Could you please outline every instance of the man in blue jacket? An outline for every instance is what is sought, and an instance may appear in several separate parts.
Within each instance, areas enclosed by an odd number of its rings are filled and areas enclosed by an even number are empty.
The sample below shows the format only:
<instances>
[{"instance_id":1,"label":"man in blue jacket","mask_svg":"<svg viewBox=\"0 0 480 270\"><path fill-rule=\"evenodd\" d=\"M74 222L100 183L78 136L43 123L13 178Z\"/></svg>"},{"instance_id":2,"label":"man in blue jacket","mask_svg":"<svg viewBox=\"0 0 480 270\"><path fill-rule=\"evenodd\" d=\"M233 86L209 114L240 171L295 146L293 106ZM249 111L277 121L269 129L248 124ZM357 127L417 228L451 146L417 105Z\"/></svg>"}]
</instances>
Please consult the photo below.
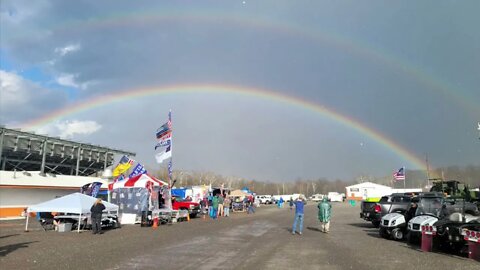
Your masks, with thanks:
<instances>
[{"instance_id":1,"label":"man in blue jacket","mask_svg":"<svg viewBox=\"0 0 480 270\"><path fill-rule=\"evenodd\" d=\"M302 197L300 195L294 203L295 207L295 216L293 225L292 230L292 234L294 234L296 233L297 221L299 221L299 223L298 234L301 235L302 233L303 228L304 212L304 205L305 203Z\"/></svg>"}]
</instances>

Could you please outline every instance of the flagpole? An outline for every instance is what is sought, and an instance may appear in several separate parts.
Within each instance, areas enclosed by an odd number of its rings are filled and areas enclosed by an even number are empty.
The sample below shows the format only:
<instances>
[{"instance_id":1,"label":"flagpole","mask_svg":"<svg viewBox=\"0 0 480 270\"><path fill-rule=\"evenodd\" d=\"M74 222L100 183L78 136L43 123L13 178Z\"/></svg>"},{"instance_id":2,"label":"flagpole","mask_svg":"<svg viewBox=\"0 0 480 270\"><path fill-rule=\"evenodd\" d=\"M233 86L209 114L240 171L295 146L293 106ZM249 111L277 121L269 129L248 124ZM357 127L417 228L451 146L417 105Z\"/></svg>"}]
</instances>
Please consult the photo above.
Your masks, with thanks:
<instances>
[{"instance_id":1,"label":"flagpole","mask_svg":"<svg viewBox=\"0 0 480 270\"><path fill-rule=\"evenodd\" d=\"M171 155L168 167L169 183L169 184L172 189L172 181L173 161L172 163L173 158L173 126L172 119L171 114L172 116L172 111L170 108L169 113L169 121L171 125L171 133L172 131L171 140L170 150L172 154L172 155Z\"/></svg>"},{"instance_id":2,"label":"flagpole","mask_svg":"<svg viewBox=\"0 0 480 270\"><path fill-rule=\"evenodd\" d=\"M429 181L430 181L429 166L428 158L428 154L427 152L425 156L426 158L426 162L427 178L427 187L431 186L430 185Z\"/></svg>"}]
</instances>

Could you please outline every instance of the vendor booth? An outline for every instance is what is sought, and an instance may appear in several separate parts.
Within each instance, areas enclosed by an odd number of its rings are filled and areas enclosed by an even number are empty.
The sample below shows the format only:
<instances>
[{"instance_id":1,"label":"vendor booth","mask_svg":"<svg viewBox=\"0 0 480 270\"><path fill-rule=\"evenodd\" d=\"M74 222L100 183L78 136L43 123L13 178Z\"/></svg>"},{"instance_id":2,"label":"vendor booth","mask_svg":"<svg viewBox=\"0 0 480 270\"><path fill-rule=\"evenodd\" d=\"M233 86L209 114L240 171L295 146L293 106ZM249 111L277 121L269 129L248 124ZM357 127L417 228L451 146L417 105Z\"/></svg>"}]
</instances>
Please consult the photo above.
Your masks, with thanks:
<instances>
[{"instance_id":1,"label":"vendor booth","mask_svg":"<svg viewBox=\"0 0 480 270\"><path fill-rule=\"evenodd\" d=\"M65 220L72 220L72 224L75 220L77 223L77 228L78 232L82 226L87 224L86 222L90 215L90 209L97 199L93 197L79 193L75 193L51 200L35 205L29 206L27 209L27 213L35 212L38 213L50 213L54 212L59 213L64 213L63 216ZM106 209L104 210L107 214L113 212L118 215L119 207L114 204L102 201ZM29 214L27 216L25 230L28 231ZM58 218L62 216L57 216Z\"/></svg>"},{"instance_id":2,"label":"vendor booth","mask_svg":"<svg viewBox=\"0 0 480 270\"><path fill-rule=\"evenodd\" d=\"M144 223L152 220L152 213L157 212L161 209L171 211L170 191L167 183L156 178L148 174L141 174L134 177L121 181L115 182L112 187L111 201L118 204L122 224Z\"/></svg>"},{"instance_id":3,"label":"vendor booth","mask_svg":"<svg viewBox=\"0 0 480 270\"><path fill-rule=\"evenodd\" d=\"M232 199L232 211L235 212L242 212L247 210L246 203L245 203L248 198L252 196L252 195L242 190L234 190L233 192L232 190L228 196Z\"/></svg>"}]
</instances>

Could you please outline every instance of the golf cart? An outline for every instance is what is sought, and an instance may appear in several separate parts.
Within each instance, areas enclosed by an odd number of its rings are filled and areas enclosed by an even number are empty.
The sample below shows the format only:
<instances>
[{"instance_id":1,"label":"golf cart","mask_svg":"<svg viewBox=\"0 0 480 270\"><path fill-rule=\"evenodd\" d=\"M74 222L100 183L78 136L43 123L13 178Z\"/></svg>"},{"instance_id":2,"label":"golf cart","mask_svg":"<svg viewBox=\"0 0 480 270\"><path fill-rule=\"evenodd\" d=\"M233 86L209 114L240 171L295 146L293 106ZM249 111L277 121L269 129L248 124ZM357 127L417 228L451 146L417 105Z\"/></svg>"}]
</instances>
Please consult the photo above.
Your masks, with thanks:
<instances>
[{"instance_id":1,"label":"golf cart","mask_svg":"<svg viewBox=\"0 0 480 270\"><path fill-rule=\"evenodd\" d=\"M468 254L468 243L464 236L466 235L466 231L480 231L480 217L466 213L465 208L466 203L464 202L464 206L461 212L456 212L450 215L448 218L439 220L432 226L436 233L435 237L433 239L433 248L462 254Z\"/></svg>"},{"instance_id":2,"label":"golf cart","mask_svg":"<svg viewBox=\"0 0 480 270\"><path fill-rule=\"evenodd\" d=\"M400 197L403 201L401 203L397 201L397 206L392 212L385 215L381 218L379 232L380 236L387 239L391 238L398 241L403 240L407 232L407 223L417 214L415 206L419 204L419 197L413 197L404 195Z\"/></svg>"},{"instance_id":3,"label":"golf cart","mask_svg":"<svg viewBox=\"0 0 480 270\"><path fill-rule=\"evenodd\" d=\"M415 243L419 241L421 237L422 226L431 226L440 219L448 217L448 213L449 211L446 207L445 199L442 193L434 192L430 192L419 195L418 200L418 206L415 215L408 223L407 230L407 239L409 243Z\"/></svg>"}]
</instances>

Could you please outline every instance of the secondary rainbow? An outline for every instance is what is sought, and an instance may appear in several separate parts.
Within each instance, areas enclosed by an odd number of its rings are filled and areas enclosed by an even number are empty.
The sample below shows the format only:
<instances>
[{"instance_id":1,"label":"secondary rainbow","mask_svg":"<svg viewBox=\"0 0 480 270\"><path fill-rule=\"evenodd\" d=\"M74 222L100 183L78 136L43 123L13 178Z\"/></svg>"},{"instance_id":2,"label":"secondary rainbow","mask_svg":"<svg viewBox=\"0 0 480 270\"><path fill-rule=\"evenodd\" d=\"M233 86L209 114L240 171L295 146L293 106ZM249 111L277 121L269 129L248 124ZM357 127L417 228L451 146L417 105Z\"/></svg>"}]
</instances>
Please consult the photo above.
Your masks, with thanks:
<instances>
[{"instance_id":1,"label":"secondary rainbow","mask_svg":"<svg viewBox=\"0 0 480 270\"><path fill-rule=\"evenodd\" d=\"M292 37L306 39L317 43L329 45L336 49L344 51L356 56L360 56L370 62L378 62L411 77L423 85L420 89L430 91L444 96L447 101L454 100L468 113L476 117L480 111L478 106L474 103L474 99L468 96L456 86L439 77L425 72L422 68L388 52L358 39L354 39L343 36L336 32L317 28L313 30L303 25L294 24L279 20L267 20L254 16L249 17L238 13L226 13L219 10L180 10L167 8L159 9L146 9L139 12L125 12L109 13L103 16L90 18L86 20L72 20L50 26L49 30L59 33L70 34L74 32L79 32L98 29L117 28L123 29L129 27L143 25L148 25L169 22L181 22L221 24L229 24L285 34Z\"/></svg>"},{"instance_id":2,"label":"secondary rainbow","mask_svg":"<svg viewBox=\"0 0 480 270\"><path fill-rule=\"evenodd\" d=\"M20 128L31 130L57 120L63 119L74 114L94 109L98 107L114 103L127 101L132 99L159 95L196 94L200 93L209 94L220 94L229 95L234 94L277 102L296 107L309 111L314 112L365 135L374 141L382 145L417 169L425 169L424 161L419 158L408 150L379 132L351 117L346 116L324 106L300 98L279 93L270 90L255 88L250 88L228 85L205 85L176 85L128 90L100 96L65 107L28 122L20 126Z\"/></svg>"}]
</instances>

